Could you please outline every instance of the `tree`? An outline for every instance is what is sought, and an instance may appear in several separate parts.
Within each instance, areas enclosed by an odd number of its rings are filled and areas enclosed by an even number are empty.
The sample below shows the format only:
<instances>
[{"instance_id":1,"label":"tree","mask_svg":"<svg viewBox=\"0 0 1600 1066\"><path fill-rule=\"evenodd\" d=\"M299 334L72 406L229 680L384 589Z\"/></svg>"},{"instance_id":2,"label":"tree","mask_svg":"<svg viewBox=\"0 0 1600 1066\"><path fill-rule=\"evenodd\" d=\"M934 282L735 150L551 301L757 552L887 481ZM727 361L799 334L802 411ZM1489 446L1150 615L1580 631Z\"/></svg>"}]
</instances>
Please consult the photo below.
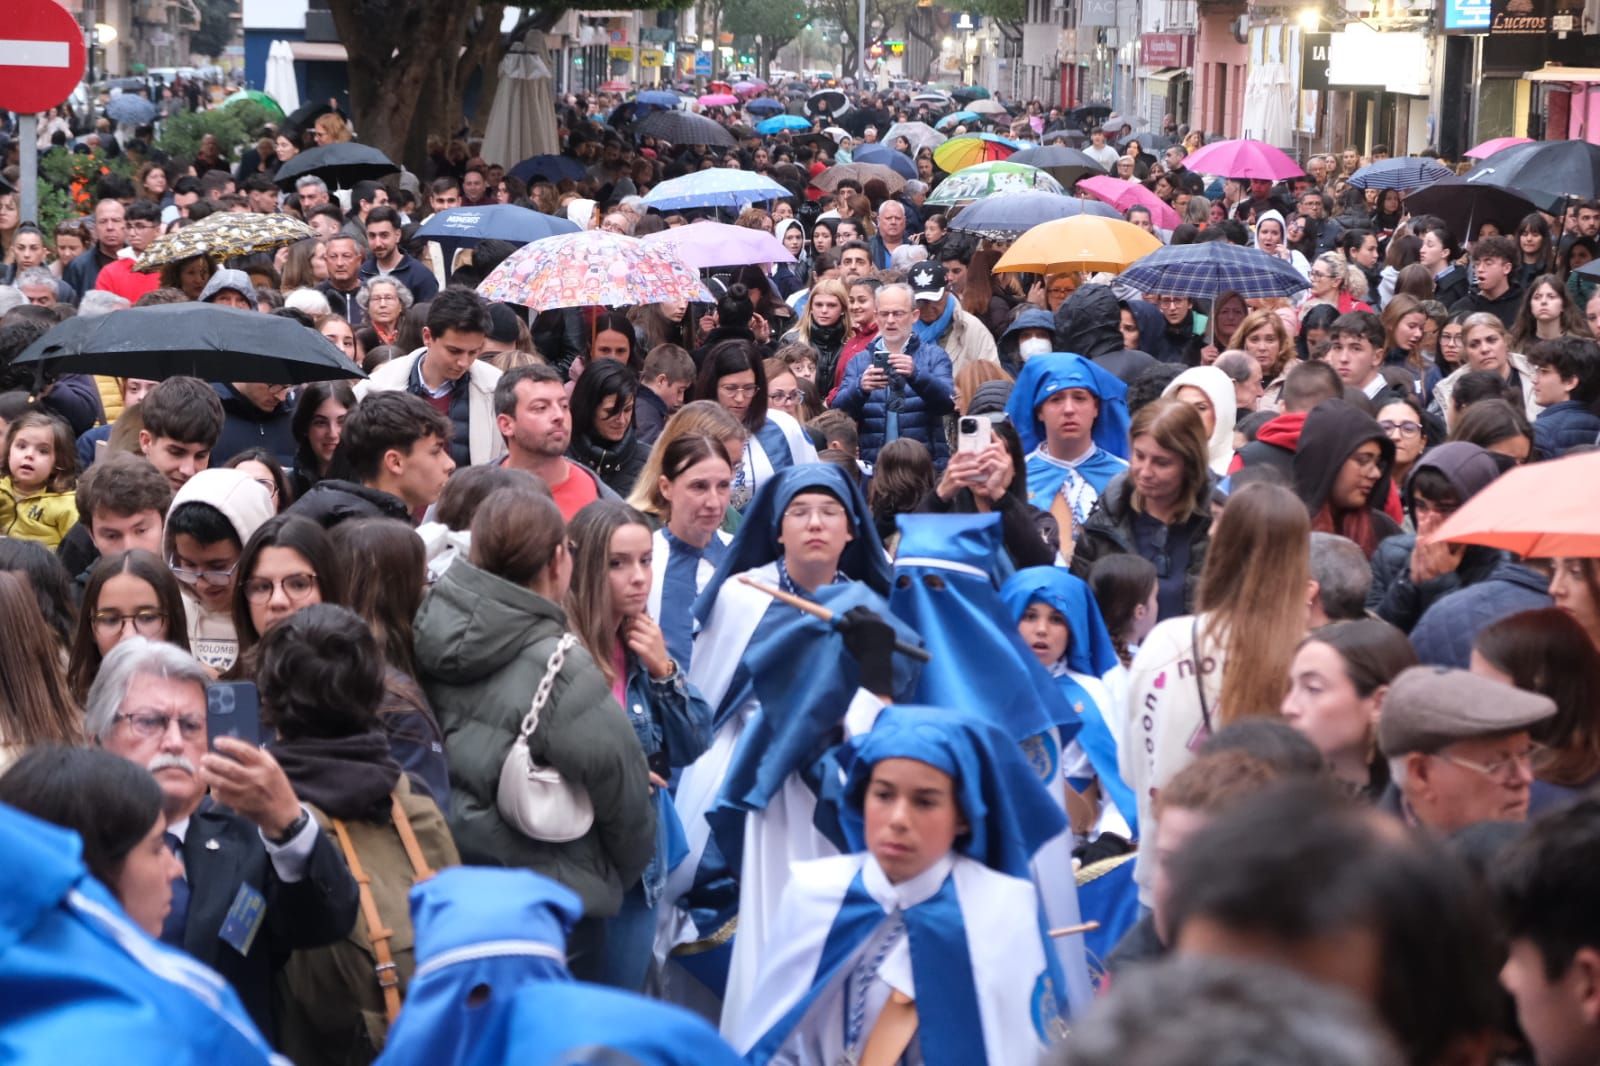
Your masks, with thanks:
<instances>
[{"instance_id":1,"label":"tree","mask_svg":"<svg viewBox=\"0 0 1600 1066\"><path fill-rule=\"evenodd\" d=\"M232 16L239 12L239 0L196 0L199 13L199 26L190 33L189 47L192 52L212 57L221 55L234 36Z\"/></svg>"},{"instance_id":2,"label":"tree","mask_svg":"<svg viewBox=\"0 0 1600 1066\"><path fill-rule=\"evenodd\" d=\"M740 36L760 38L759 59L763 76L780 49L794 39L805 26L810 14L805 0L725 0L722 6L721 26L724 31Z\"/></svg>"}]
</instances>

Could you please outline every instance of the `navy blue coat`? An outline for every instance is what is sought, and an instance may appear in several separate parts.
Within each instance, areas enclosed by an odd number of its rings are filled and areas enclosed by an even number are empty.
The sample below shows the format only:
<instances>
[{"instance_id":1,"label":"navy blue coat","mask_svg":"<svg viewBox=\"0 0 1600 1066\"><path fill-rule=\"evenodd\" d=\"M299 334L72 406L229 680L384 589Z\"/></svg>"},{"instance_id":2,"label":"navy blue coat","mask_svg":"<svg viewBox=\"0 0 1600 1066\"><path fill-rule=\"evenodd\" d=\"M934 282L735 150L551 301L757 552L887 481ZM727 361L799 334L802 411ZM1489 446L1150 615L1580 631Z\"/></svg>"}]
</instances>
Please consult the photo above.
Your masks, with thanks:
<instances>
[{"instance_id":1,"label":"navy blue coat","mask_svg":"<svg viewBox=\"0 0 1600 1066\"><path fill-rule=\"evenodd\" d=\"M1552 606L1547 590L1549 578L1524 564L1504 560L1483 580L1442 597L1426 610L1409 636L1421 663L1467 669L1469 664L1472 646L1478 631L1490 624L1512 614Z\"/></svg>"},{"instance_id":2,"label":"navy blue coat","mask_svg":"<svg viewBox=\"0 0 1600 1066\"><path fill-rule=\"evenodd\" d=\"M1576 401L1566 401L1548 406L1539 414L1534 423L1534 441L1536 457L1542 459L1557 458L1572 448L1600 443L1600 415L1583 403Z\"/></svg>"},{"instance_id":3,"label":"navy blue coat","mask_svg":"<svg viewBox=\"0 0 1600 1066\"><path fill-rule=\"evenodd\" d=\"M943 425L943 417L954 412L953 371L950 356L937 344L920 342L914 334L908 339L906 350L913 358L915 373L909 381L892 373L889 387L865 392L861 387L861 377L871 363L879 342L854 356L846 367L843 381L831 405L855 418L860 428L860 457L872 463L886 442L888 415L892 404L898 412L898 436L916 439L930 448L936 467L943 468L950 452Z\"/></svg>"}]
</instances>

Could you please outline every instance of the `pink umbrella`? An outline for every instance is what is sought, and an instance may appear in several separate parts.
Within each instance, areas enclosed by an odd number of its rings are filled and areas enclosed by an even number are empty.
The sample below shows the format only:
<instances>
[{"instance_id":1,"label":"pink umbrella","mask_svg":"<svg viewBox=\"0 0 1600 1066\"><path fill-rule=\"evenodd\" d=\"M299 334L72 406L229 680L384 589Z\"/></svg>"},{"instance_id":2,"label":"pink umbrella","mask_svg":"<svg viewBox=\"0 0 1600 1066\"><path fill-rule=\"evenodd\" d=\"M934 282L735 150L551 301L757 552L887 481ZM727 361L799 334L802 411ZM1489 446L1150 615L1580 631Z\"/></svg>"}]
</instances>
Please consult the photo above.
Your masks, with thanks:
<instances>
[{"instance_id":1,"label":"pink umbrella","mask_svg":"<svg viewBox=\"0 0 1600 1066\"><path fill-rule=\"evenodd\" d=\"M757 94L768 87L766 83L757 79L752 79L733 84L733 93L741 97Z\"/></svg>"},{"instance_id":2,"label":"pink umbrella","mask_svg":"<svg viewBox=\"0 0 1600 1066\"><path fill-rule=\"evenodd\" d=\"M643 244L648 247L669 249L678 258L696 268L796 262L795 257L772 235L763 230L706 221L660 231L642 238Z\"/></svg>"},{"instance_id":3,"label":"pink umbrella","mask_svg":"<svg viewBox=\"0 0 1600 1066\"><path fill-rule=\"evenodd\" d=\"M1470 149L1464 154L1468 157L1478 159L1485 159L1507 148L1523 144L1533 143L1533 138L1508 136L1490 139Z\"/></svg>"},{"instance_id":4,"label":"pink umbrella","mask_svg":"<svg viewBox=\"0 0 1600 1066\"><path fill-rule=\"evenodd\" d=\"M715 93L700 96L697 101L701 107L715 107L734 106L739 103L738 98L730 93Z\"/></svg>"},{"instance_id":5,"label":"pink umbrella","mask_svg":"<svg viewBox=\"0 0 1600 1066\"><path fill-rule=\"evenodd\" d=\"M1109 176L1099 175L1079 180L1076 187L1124 213L1132 206L1142 206L1150 209L1155 227L1168 230L1175 229L1181 221L1175 210L1142 185Z\"/></svg>"},{"instance_id":6,"label":"pink umbrella","mask_svg":"<svg viewBox=\"0 0 1600 1066\"><path fill-rule=\"evenodd\" d=\"M1256 140L1238 139L1219 141L1202 147L1184 159L1184 166L1193 172L1237 179L1262 179L1276 181L1303 176L1304 170L1280 149Z\"/></svg>"}]
</instances>

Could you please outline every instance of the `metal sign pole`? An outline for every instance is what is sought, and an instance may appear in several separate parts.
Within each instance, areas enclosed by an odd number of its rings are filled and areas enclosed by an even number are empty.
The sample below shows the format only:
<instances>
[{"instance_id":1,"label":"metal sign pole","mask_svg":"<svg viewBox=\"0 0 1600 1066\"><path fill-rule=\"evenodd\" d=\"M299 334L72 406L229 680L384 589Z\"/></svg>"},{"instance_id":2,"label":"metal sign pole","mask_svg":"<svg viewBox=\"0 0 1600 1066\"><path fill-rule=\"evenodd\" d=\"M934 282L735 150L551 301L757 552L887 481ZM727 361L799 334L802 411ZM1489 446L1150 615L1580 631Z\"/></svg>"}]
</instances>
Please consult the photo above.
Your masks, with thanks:
<instances>
[{"instance_id":1,"label":"metal sign pole","mask_svg":"<svg viewBox=\"0 0 1600 1066\"><path fill-rule=\"evenodd\" d=\"M37 140L37 116L30 112L19 115L18 131L20 170L20 219L25 222L36 222L38 205Z\"/></svg>"}]
</instances>

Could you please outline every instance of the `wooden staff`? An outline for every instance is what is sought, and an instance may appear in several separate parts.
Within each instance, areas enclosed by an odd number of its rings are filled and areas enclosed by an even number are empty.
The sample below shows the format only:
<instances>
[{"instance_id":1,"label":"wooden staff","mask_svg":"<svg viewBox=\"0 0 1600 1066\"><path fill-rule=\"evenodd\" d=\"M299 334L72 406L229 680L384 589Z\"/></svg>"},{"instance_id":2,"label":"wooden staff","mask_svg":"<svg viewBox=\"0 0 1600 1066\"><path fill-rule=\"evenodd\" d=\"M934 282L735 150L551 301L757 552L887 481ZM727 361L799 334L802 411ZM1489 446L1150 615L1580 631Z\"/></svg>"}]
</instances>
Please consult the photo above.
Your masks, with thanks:
<instances>
[{"instance_id":1,"label":"wooden staff","mask_svg":"<svg viewBox=\"0 0 1600 1066\"><path fill-rule=\"evenodd\" d=\"M831 624L835 617L834 612L825 607L754 579L747 575L739 575L737 580L783 603ZM919 662L929 662L931 657L925 649L896 639L895 644L895 651Z\"/></svg>"},{"instance_id":2,"label":"wooden staff","mask_svg":"<svg viewBox=\"0 0 1600 1066\"><path fill-rule=\"evenodd\" d=\"M1089 921L1077 925L1073 925L1049 930L1049 937L1054 938L1080 934L1096 930L1100 927L1100 923L1096 921Z\"/></svg>"}]
</instances>

